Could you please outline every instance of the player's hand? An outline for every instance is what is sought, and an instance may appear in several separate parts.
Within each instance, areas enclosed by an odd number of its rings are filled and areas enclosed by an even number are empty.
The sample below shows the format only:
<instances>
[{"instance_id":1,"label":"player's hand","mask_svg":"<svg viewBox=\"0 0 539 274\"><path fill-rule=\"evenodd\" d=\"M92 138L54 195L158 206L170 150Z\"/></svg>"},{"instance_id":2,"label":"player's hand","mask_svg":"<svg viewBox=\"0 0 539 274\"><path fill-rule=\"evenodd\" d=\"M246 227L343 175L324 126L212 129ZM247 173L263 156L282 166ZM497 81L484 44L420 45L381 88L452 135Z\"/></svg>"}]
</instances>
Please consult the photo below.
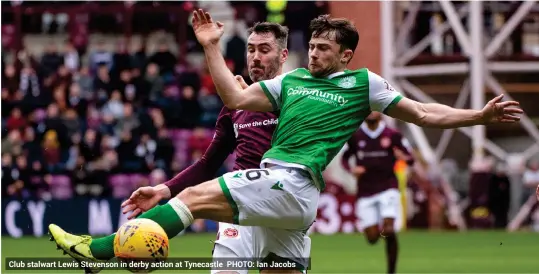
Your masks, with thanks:
<instances>
[{"instance_id":1,"label":"player's hand","mask_svg":"<svg viewBox=\"0 0 539 274\"><path fill-rule=\"evenodd\" d=\"M502 94L489 101L482 110L481 113L483 124L511 123L520 121L520 117L516 115L523 113L522 109L518 108L519 103L515 101L511 101L501 102L503 95Z\"/></svg>"},{"instance_id":2,"label":"player's hand","mask_svg":"<svg viewBox=\"0 0 539 274\"><path fill-rule=\"evenodd\" d=\"M162 199L166 198L163 191L160 191L160 188L147 186L148 187L141 187L134 191L128 200L124 201L121 206L123 208L122 213L125 214L131 212L127 218L132 219L144 212L152 208L158 204Z\"/></svg>"},{"instance_id":3,"label":"player's hand","mask_svg":"<svg viewBox=\"0 0 539 274\"><path fill-rule=\"evenodd\" d=\"M242 89L245 89L249 87L249 85L245 82L244 78L240 75L236 75L235 78Z\"/></svg>"},{"instance_id":4,"label":"player's hand","mask_svg":"<svg viewBox=\"0 0 539 274\"><path fill-rule=\"evenodd\" d=\"M213 21L209 13L202 10L203 9L198 9L193 12L192 24L196 37L198 41L203 47L218 43L220 39L224 32L224 25L220 22L213 22Z\"/></svg>"},{"instance_id":5,"label":"player's hand","mask_svg":"<svg viewBox=\"0 0 539 274\"><path fill-rule=\"evenodd\" d=\"M354 176L359 177L365 173L366 171L365 167L361 166L356 166L354 167L353 167L351 171L353 175L356 175Z\"/></svg>"}]
</instances>

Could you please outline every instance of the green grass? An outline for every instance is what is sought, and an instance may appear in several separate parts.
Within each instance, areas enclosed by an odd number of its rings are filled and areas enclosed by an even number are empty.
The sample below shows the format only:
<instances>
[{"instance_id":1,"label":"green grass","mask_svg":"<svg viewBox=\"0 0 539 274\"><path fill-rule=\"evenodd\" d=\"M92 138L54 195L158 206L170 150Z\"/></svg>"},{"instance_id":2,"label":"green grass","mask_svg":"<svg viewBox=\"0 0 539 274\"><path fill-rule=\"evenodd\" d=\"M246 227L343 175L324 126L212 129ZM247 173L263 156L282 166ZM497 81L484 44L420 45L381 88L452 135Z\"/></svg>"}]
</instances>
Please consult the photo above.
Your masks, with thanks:
<instances>
[{"instance_id":1,"label":"green grass","mask_svg":"<svg viewBox=\"0 0 539 274\"><path fill-rule=\"evenodd\" d=\"M398 266L398 273L539 273L539 234L523 232L515 233L509 233L501 231L478 231L462 233L452 232L432 232L410 231L399 234L400 248L400 254ZM361 234L340 234L330 236L312 235L312 267L310 273L383 273L386 268L383 241L374 246L367 245ZM55 250L54 244L45 238L27 238L15 239L2 237L2 265L7 257L61 257L60 251ZM211 240L215 238L214 234L188 234L171 240L170 257L205 257L210 254L212 246ZM187 271L156 271L152 273L185 273ZM7 272L4 265L2 273L23 273L27 271L13 271ZM102 273L128 273L125 271L109 271ZM206 271L190 271L186 273L210 273ZM54 273L59 271L47 271L47 273Z\"/></svg>"}]
</instances>

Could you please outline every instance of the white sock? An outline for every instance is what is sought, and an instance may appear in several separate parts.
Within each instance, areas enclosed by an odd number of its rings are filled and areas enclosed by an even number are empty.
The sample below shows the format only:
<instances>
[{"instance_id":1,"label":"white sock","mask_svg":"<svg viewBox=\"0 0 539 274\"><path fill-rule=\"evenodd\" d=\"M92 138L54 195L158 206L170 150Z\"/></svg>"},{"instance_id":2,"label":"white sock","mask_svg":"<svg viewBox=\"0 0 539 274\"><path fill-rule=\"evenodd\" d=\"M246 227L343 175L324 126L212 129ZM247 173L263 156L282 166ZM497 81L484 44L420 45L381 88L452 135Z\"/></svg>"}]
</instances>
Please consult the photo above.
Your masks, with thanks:
<instances>
[{"instance_id":1,"label":"white sock","mask_svg":"<svg viewBox=\"0 0 539 274\"><path fill-rule=\"evenodd\" d=\"M193 223L194 219L192 214L189 209L179 198L175 197L168 202L177 214L182 222L184 226L184 229L188 227Z\"/></svg>"}]
</instances>

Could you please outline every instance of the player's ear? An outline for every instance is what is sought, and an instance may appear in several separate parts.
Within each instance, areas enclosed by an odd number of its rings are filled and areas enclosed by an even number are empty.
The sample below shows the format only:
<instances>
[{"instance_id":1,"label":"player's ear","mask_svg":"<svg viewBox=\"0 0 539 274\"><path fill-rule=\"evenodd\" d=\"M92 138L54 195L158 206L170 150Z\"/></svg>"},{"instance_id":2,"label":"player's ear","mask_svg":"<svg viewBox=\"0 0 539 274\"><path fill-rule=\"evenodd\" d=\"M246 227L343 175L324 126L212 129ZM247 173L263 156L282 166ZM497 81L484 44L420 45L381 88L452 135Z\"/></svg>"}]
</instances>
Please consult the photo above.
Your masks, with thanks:
<instances>
[{"instance_id":1,"label":"player's ear","mask_svg":"<svg viewBox=\"0 0 539 274\"><path fill-rule=\"evenodd\" d=\"M347 49L345 50L344 50L340 61L344 64L348 64L351 60L353 57L353 51L351 49Z\"/></svg>"},{"instance_id":2,"label":"player's ear","mask_svg":"<svg viewBox=\"0 0 539 274\"><path fill-rule=\"evenodd\" d=\"M283 64L287 61L289 53L287 48L284 48L281 52L281 64Z\"/></svg>"}]
</instances>

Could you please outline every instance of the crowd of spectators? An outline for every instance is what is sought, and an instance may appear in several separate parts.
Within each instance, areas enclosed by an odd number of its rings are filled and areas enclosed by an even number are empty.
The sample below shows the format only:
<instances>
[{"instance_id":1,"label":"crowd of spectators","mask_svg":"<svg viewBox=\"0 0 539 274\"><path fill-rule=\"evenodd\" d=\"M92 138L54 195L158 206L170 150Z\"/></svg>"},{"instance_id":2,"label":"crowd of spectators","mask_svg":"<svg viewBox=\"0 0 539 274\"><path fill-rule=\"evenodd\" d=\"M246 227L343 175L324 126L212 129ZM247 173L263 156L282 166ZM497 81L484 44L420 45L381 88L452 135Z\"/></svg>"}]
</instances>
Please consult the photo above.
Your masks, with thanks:
<instances>
[{"instance_id":1,"label":"crowd of spectators","mask_svg":"<svg viewBox=\"0 0 539 274\"><path fill-rule=\"evenodd\" d=\"M95 49L88 52L87 60L67 41L59 47L55 44L48 45L41 56L32 56L24 51L20 52L12 63L5 63L2 57L2 179L3 195L24 198L36 197L43 198L50 196L50 187L56 175L68 176L75 195L107 196L112 193L108 179L115 174L153 174L141 184L155 184L180 171L198 158L210 143L213 129L222 104L206 68L200 72L188 63L181 64L166 42L159 43L156 52L146 55L144 47L128 53L126 43L119 43L114 52L106 51L104 43L98 43ZM188 133L179 135L188 142L184 146L173 136L180 131ZM179 149L186 150L187 157L177 157ZM229 62L232 69L234 64Z\"/></svg>"}]
</instances>

